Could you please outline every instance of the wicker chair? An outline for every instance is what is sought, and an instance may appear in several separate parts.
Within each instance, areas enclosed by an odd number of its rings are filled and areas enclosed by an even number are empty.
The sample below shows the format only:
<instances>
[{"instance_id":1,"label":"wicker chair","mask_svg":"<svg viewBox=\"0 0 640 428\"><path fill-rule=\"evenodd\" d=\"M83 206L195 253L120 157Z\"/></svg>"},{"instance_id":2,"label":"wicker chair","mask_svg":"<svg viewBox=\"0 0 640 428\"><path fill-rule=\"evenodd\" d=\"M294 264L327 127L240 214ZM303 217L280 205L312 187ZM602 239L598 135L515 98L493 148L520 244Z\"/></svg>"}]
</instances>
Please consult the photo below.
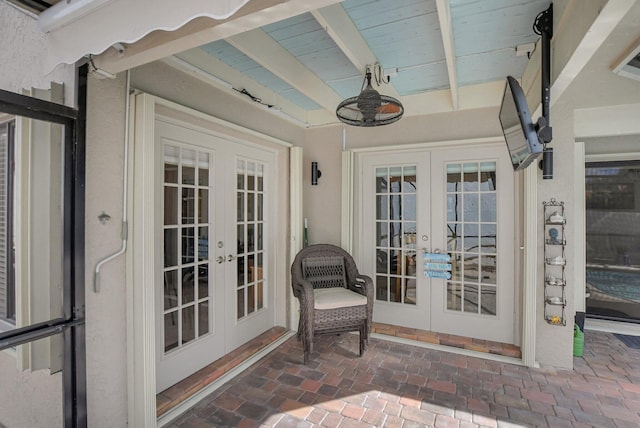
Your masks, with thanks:
<instances>
[{"instance_id":1,"label":"wicker chair","mask_svg":"<svg viewBox=\"0 0 640 428\"><path fill-rule=\"evenodd\" d=\"M373 282L369 276L359 274L353 258L340 247L327 244L319 244L306 247L297 254L291 268L293 294L300 301L300 317L297 337L303 341L304 355L304 365L308 363L310 353L313 352L314 337L322 334L326 334L353 331L359 331L359 356L364 352L370 332L373 303Z\"/></svg>"}]
</instances>

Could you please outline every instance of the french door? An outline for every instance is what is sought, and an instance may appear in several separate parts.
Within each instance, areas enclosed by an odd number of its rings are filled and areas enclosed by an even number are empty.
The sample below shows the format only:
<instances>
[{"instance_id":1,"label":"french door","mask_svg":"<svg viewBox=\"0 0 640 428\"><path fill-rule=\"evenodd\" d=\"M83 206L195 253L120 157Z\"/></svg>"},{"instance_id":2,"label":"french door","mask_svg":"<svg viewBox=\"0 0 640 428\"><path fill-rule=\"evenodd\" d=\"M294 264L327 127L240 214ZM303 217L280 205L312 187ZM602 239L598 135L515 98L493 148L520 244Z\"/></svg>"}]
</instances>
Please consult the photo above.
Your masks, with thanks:
<instances>
[{"instance_id":1,"label":"french door","mask_svg":"<svg viewBox=\"0 0 640 428\"><path fill-rule=\"evenodd\" d=\"M391 153L364 153L359 157L361 190L360 208L361 218L360 251L363 270L374 277L375 289L374 321L383 323L509 343L514 341L514 267L513 174L504 146L458 150L421 150Z\"/></svg>"},{"instance_id":2,"label":"french door","mask_svg":"<svg viewBox=\"0 0 640 428\"><path fill-rule=\"evenodd\" d=\"M155 257L158 282L156 286L156 319L157 391L163 390L229 352L274 325L274 308L270 281L269 219L272 153L223 139L206 133L158 120L156 124L156 194L161 195L162 208L155 213L156 231L162 235Z\"/></svg>"}]
</instances>

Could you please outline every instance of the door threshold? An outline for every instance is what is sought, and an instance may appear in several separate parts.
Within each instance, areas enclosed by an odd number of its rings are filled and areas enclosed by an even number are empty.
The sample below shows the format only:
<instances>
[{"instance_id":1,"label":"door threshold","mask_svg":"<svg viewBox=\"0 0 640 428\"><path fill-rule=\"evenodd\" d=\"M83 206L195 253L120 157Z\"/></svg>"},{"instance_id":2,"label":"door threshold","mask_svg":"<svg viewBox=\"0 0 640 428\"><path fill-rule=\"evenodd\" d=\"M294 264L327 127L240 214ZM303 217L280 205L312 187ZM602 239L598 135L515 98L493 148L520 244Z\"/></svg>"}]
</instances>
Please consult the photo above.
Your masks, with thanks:
<instances>
[{"instance_id":1,"label":"door threshold","mask_svg":"<svg viewBox=\"0 0 640 428\"><path fill-rule=\"evenodd\" d=\"M226 355L156 395L156 416L160 418L191 399L212 384L219 380L244 363L287 335L289 330L283 327L275 326Z\"/></svg>"},{"instance_id":2,"label":"door threshold","mask_svg":"<svg viewBox=\"0 0 640 428\"><path fill-rule=\"evenodd\" d=\"M585 330L602 331L617 334L640 336L640 324L632 322L616 321L586 317L584 326Z\"/></svg>"},{"instance_id":3,"label":"door threshold","mask_svg":"<svg viewBox=\"0 0 640 428\"><path fill-rule=\"evenodd\" d=\"M448 334L441 333L374 322L372 325L372 333L384 336L390 336L408 340L415 341L438 346L462 349L468 351L501 356L518 359L522 359L521 348L515 345Z\"/></svg>"}]
</instances>

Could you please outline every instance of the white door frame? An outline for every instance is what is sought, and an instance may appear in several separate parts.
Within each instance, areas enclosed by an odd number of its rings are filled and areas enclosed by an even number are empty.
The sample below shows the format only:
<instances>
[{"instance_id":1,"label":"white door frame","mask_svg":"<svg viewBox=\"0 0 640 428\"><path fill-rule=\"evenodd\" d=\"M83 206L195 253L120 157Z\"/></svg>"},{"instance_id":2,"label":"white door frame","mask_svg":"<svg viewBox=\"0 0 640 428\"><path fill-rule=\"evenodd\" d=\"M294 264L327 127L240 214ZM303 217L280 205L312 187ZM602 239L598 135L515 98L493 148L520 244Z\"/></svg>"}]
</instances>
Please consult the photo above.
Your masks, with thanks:
<instances>
[{"instance_id":1,"label":"white door frame","mask_svg":"<svg viewBox=\"0 0 640 428\"><path fill-rule=\"evenodd\" d=\"M523 236L514 238L514 253L521 253L522 260L524 265L516 277L522 280L520 290L515 290L521 301L521 315L515 318L521 320L521 338L522 364L534 367L538 365L535 359L535 346L536 330L535 326L536 300L536 275L530 276L536 264L537 257L535 240L536 234L537 216L531 216L531 207L537 204L537 190L535 186L535 172L532 167L524 172L524 188L515 191L522 191L524 206L522 223L524 227ZM362 183L356 177L356 169L352 165L358 163L358 154L377 151L399 151L417 149L453 148L466 147L471 145L504 144L504 139L500 137L481 138L390 146L360 148L348 150L343 156L354 160L350 162L343 162L342 177L342 187L349 186L354 189L361 190ZM347 207L343 207L342 222L353 223L358 214L356 203ZM357 225L350 231L343 229L342 242L351 242L357 229ZM359 253L354 249L354 257L359 264Z\"/></svg>"},{"instance_id":2,"label":"white door frame","mask_svg":"<svg viewBox=\"0 0 640 428\"><path fill-rule=\"evenodd\" d=\"M131 95L132 108L130 117L132 145L131 149L132 159L129 172L129 216L133 224L130 250L127 255L127 325L128 419L131 426L156 426L156 375L154 261L154 250L156 243L156 234L153 217L156 198L154 182L154 130L156 117L161 116L186 123L191 127L234 141L272 151L276 154L275 168L284 163L281 158L282 148L290 148L291 144L219 119L163 99L139 92ZM274 293L275 314L286 314L287 259L283 258L277 265L285 266L274 269L273 284L282 284ZM281 185L277 176L274 188L278 193L272 203L285 207L287 187ZM284 238L275 244L282 254L286 254L287 242ZM286 218L289 211L280 209L276 218ZM273 226L280 230L287 225L283 219ZM286 324L286 316L277 315L279 323ZM286 236L283 230L273 236ZM283 170L287 170L287 165L282 165Z\"/></svg>"}]
</instances>

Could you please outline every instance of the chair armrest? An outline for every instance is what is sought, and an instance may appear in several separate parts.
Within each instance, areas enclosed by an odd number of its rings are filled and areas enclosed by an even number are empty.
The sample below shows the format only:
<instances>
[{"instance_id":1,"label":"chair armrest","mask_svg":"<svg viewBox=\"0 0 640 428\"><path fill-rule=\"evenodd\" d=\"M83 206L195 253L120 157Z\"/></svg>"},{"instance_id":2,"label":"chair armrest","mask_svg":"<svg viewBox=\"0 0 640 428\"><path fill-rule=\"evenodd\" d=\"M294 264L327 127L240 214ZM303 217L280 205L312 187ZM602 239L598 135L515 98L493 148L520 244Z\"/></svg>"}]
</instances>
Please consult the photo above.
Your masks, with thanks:
<instances>
[{"instance_id":1,"label":"chair armrest","mask_svg":"<svg viewBox=\"0 0 640 428\"><path fill-rule=\"evenodd\" d=\"M368 341L368 339L372 330L372 322L374 299L374 286L372 278L366 275L356 274L356 280L359 285L359 289L361 290L361 294L365 295L367 299L367 331L366 336Z\"/></svg>"},{"instance_id":2,"label":"chair armrest","mask_svg":"<svg viewBox=\"0 0 640 428\"><path fill-rule=\"evenodd\" d=\"M314 298L313 287L311 283L307 280L301 279L298 283L292 284L294 296L299 299L301 308L305 308L314 309Z\"/></svg>"},{"instance_id":3,"label":"chair armrest","mask_svg":"<svg viewBox=\"0 0 640 428\"><path fill-rule=\"evenodd\" d=\"M358 274L356 277L356 282L349 285L349 289L365 296L366 296L369 301L373 301L373 283L372 278L366 275Z\"/></svg>"}]
</instances>

